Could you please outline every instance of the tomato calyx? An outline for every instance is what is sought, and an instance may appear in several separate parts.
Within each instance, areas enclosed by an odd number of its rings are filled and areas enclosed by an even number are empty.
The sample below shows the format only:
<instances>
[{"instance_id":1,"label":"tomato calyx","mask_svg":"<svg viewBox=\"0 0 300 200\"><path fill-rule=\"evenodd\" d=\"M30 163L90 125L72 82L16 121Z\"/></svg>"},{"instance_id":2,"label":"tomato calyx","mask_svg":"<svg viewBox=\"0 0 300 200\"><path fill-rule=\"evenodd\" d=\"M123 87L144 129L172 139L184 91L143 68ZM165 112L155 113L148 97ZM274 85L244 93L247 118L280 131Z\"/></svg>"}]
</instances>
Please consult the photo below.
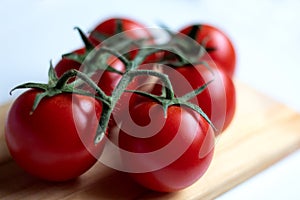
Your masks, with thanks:
<instances>
[{"instance_id":1,"label":"tomato calyx","mask_svg":"<svg viewBox=\"0 0 300 200\"><path fill-rule=\"evenodd\" d=\"M59 78L57 76L53 67L52 63L50 61L50 67L48 73L48 84L40 83L33 83L31 82L22 84L17 86L10 91L10 95L15 89L20 89L31 88L43 90L43 92L37 94L31 111L31 115L37 107L41 100L46 97L52 97L59 94L64 93L68 93L77 94L94 97L99 100L104 104L110 104L110 98L98 87L96 83L91 80L87 75L77 70L69 70ZM86 83L96 91L97 95L87 91L80 89L76 88L76 84L72 83L67 83L69 79L74 78L72 77L77 77Z\"/></svg>"},{"instance_id":2,"label":"tomato calyx","mask_svg":"<svg viewBox=\"0 0 300 200\"><path fill-rule=\"evenodd\" d=\"M212 127L216 132L217 130L209 118L203 110L197 105L190 102L188 101L191 99L195 97L206 89L208 85L214 81L215 80L211 80L206 83L198 88L184 95L179 97L175 97L174 92L172 88L172 85L168 77L164 74L160 73L156 71L148 70L141 70L139 74L147 74L152 76L156 76L161 79L161 80L164 84L162 88L162 90L161 95L157 95L142 91L138 90L125 90L125 92L135 93L142 96L147 97L161 104L163 108L164 112L164 117L167 118L167 111L169 107L175 105L184 106L189 108L195 111L205 119Z\"/></svg>"},{"instance_id":3,"label":"tomato calyx","mask_svg":"<svg viewBox=\"0 0 300 200\"><path fill-rule=\"evenodd\" d=\"M85 52L82 54L78 54L73 52L67 53L62 55L62 58L65 58L73 60L77 62L82 63L87 55L92 51L95 47L91 42L86 36L82 30L78 27L74 27L74 30L77 30L79 34L82 41L83 41L84 45Z\"/></svg>"},{"instance_id":4,"label":"tomato calyx","mask_svg":"<svg viewBox=\"0 0 300 200\"><path fill-rule=\"evenodd\" d=\"M84 54L78 54L73 52L62 55L63 58L67 58L73 60L82 64L83 63L90 65L84 73L89 73L89 71L93 71L104 68L109 71L121 74L123 73L113 68L105 63L106 57L100 54L106 53L114 55L124 63L126 67L129 66L128 60L131 60L128 55L132 50L141 49L134 58L135 62L139 64L143 62L147 56L161 52L168 53L168 56L157 61L158 63L171 65L175 67L178 67L189 64L202 64L206 62L201 59L207 52L213 50L205 47L206 43L204 42L200 45L193 39L183 34L175 33L165 26L161 25L162 30L168 34L171 38L166 43L160 44L149 44L149 41L153 40L153 37L148 37L136 39L128 38L124 32L122 32L122 22L120 19L116 21L116 28L115 32L116 36L110 38L106 35L105 40L101 40L102 42L96 46L91 41L79 27L73 28L78 31L86 50ZM96 63L100 64L96 66L91 65ZM95 62L95 58L97 58L97 62ZM99 49L96 52L95 49Z\"/></svg>"},{"instance_id":5,"label":"tomato calyx","mask_svg":"<svg viewBox=\"0 0 300 200\"><path fill-rule=\"evenodd\" d=\"M73 28L78 31L82 41L83 41L85 48L85 53L81 54L74 53L74 52L63 54L62 57L65 58L73 60L81 64L85 63L89 65L90 66L86 68L85 67L83 72L87 74L90 74L94 72L99 69L104 69L108 71L114 72L122 75L124 73L120 71L116 69L115 69L109 65L106 64L107 56L108 58L109 54L114 55L119 58L126 65L127 61L128 62L126 58L112 49L107 47L101 47L101 51L98 51L98 53L107 53L105 56L97 57L99 60L95 62L95 60L88 59L90 58L94 58L97 56L95 55L91 56L90 54L93 53L96 46L92 44L92 43L82 30L78 27ZM94 65L95 63L99 63L99 65Z\"/></svg>"},{"instance_id":6,"label":"tomato calyx","mask_svg":"<svg viewBox=\"0 0 300 200\"><path fill-rule=\"evenodd\" d=\"M102 33L96 30L95 30L91 32L91 37L95 38L98 41L103 41L110 37L110 35L108 34ZM115 30L114 29L114 34L122 33L124 29L123 26L122 19L118 18L115 19L116 23Z\"/></svg>"},{"instance_id":7,"label":"tomato calyx","mask_svg":"<svg viewBox=\"0 0 300 200\"><path fill-rule=\"evenodd\" d=\"M192 25L191 28L190 32L186 35L188 36L194 40L197 40L197 35L200 30L201 32L202 25L200 24L195 24L197 25ZM206 45L209 39L208 35L207 37L204 38L201 42L201 46L203 46L207 52L210 52L218 50L214 47L207 47L207 45Z\"/></svg>"},{"instance_id":8,"label":"tomato calyx","mask_svg":"<svg viewBox=\"0 0 300 200\"><path fill-rule=\"evenodd\" d=\"M198 64L201 59L206 53L206 49L204 44L200 44L195 41L192 37L187 36L187 35L175 32L163 24L159 24L160 28L166 33L167 33L169 37L169 41L165 44L162 45L165 46L169 46L170 48L170 52L169 50L168 55L164 64L171 64L174 66L180 66L192 63L194 64Z\"/></svg>"},{"instance_id":9,"label":"tomato calyx","mask_svg":"<svg viewBox=\"0 0 300 200\"><path fill-rule=\"evenodd\" d=\"M212 51L213 49L206 47L206 39L199 45L194 39L183 34L176 33L172 31L164 25L160 26L170 37L168 42L161 44L149 44L149 41L153 39L153 37L149 38L132 39L127 37L123 32L122 23L122 19L116 19L116 27L115 34L119 34L117 36L110 38L107 36L103 42L96 46L91 41L79 27L73 28L78 31L86 50L84 54L78 54L73 52L62 55L63 58L67 58L86 65L90 65L89 67L85 68L83 72L87 74L93 73L96 69L104 69L108 71L114 72L122 75L123 73L106 64L107 56L113 55L122 61L127 69L130 65L128 55L132 50L140 49L134 59L135 64L140 64L145 60L147 56L160 52L165 53L167 52L169 55L156 62L158 63L171 65L175 68L190 64L202 64L207 65L205 60L201 59L208 51ZM107 52L106 56L102 55ZM197 31L198 29L196 25Z\"/></svg>"}]
</instances>

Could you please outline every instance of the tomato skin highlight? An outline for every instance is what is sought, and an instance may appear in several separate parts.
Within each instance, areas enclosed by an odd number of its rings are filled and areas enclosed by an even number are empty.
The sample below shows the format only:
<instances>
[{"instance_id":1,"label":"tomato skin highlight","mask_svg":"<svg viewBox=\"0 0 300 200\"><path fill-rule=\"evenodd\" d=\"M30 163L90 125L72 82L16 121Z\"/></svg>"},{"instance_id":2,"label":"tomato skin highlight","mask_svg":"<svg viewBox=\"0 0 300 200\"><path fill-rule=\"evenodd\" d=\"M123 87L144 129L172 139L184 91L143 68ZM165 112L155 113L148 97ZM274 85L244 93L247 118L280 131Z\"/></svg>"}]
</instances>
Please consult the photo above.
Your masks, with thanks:
<instances>
[{"instance_id":1,"label":"tomato skin highlight","mask_svg":"<svg viewBox=\"0 0 300 200\"><path fill-rule=\"evenodd\" d=\"M236 100L235 87L233 82L231 78L219 68L220 65L212 62L208 62L212 70L208 70L206 66L200 64L191 66L189 65L177 68L174 70L170 70L166 67L164 72L169 75L172 84L176 95L181 96L198 88L202 86L210 81L212 81L203 92L199 94L194 98L189 101L197 105L205 112L217 129L219 133L223 132L230 124L233 119L236 107ZM181 76L186 79L185 83L182 81L178 81L180 77Z\"/></svg>"},{"instance_id":2,"label":"tomato skin highlight","mask_svg":"<svg viewBox=\"0 0 300 200\"><path fill-rule=\"evenodd\" d=\"M115 35L119 33L117 30L118 22L120 22L122 30L121 29L122 32L129 31L131 31L125 34L131 39L138 40L136 39L146 38L150 38L153 36L146 30L144 25L136 21L130 19L124 18L109 18L98 24L91 32L89 39L94 45L99 45L102 41L97 38L94 36L98 33L102 34L107 37L110 37Z\"/></svg>"},{"instance_id":3,"label":"tomato skin highlight","mask_svg":"<svg viewBox=\"0 0 300 200\"><path fill-rule=\"evenodd\" d=\"M85 172L94 165L97 160L96 156L100 156L104 145L104 141L94 146L94 138L102 109L102 105L97 101L90 97L80 95L62 94L42 99L35 111L31 114L32 105L36 95L42 91L31 89L19 96L15 101L9 111L6 123L5 134L7 145L13 158L19 166L29 173L39 178L51 181L64 181L76 178Z\"/></svg>"},{"instance_id":4,"label":"tomato skin highlight","mask_svg":"<svg viewBox=\"0 0 300 200\"><path fill-rule=\"evenodd\" d=\"M139 104L131 110L132 119L138 126L147 126L150 122L152 127L161 127L161 129L156 133L152 133L153 129L149 128L144 131L137 132L131 129L126 121L123 123L125 127L121 127L119 135L119 147L127 151L141 154L140 158L126 160L126 156L124 156L124 165L143 165L143 162L154 166L153 171L133 173L129 173L131 177L140 184L152 190L164 192L171 192L180 190L189 186L196 182L206 171L212 159L214 146L214 134L212 129L206 121L198 114L193 111L177 106L172 106L167 109L167 118L165 119L162 107L158 103L149 101ZM155 152L162 150L157 157L150 159L146 156L143 156L143 153ZM170 159L168 158L173 157L169 164L163 163L165 159ZM163 149L170 144L172 148ZM146 113L151 113L148 117ZM153 136L148 135L153 134Z\"/></svg>"},{"instance_id":5,"label":"tomato skin highlight","mask_svg":"<svg viewBox=\"0 0 300 200\"><path fill-rule=\"evenodd\" d=\"M211 25L205 24L197 24L195 25L190 25L183 28L179 31L179 33L187 35L191 32L192 28L196 26L198 29L196 33L195 38L192 38L202 45L203 42L206 43L205 46L206 49L212 49L208 51L208 53L209 57L205 58L208 60L212 59L214 61L218 63L219 63L221 69L225 71L226 72L228 76L232 78L235 72L236 66L236 54L234 46L232 42L226 34L222 31L216 27Z\"/></svg>"}]
</instances>

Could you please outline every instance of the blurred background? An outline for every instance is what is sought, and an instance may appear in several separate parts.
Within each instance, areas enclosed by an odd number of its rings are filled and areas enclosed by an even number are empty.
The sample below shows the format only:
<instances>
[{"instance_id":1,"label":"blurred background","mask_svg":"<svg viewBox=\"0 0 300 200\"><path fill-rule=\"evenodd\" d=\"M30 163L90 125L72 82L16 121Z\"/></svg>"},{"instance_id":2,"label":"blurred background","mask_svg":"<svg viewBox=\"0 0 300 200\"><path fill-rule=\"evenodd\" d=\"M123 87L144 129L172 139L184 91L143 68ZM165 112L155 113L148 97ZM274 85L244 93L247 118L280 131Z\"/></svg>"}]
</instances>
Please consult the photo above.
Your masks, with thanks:
<instances>
[{"instance_id":1,"label":"blurred background","mask_svg":"<svg viewBox=\"0 0 300 200\"><path fill-rule=\"evenodd\" d=\"M10 96L8 91L18 84L30 81L46 81L50 59L54 64L59 60L61 55L83 46L79 36L73 28L78 25L83 31L88 32L99 22L110 17L126 17L139 21L149 27L155 27L159 21L164 23L175 31L187 25L194 23L208 23L218 27L230 37L236 48L238 60L235 78L287 105L300 112L300 62L299 58L300 46L300 0L247 0L243 1L233 0L222 1L218 0L153 0L149 1L127 0L112 0L108 1L94 0L79 1L73 0L1 0L0 11L0 42L1 46L0 53L1 62L0 85L0 103L4 103L16 97L19 91ZM299 151L260 174L223 195L218 199L295 199L300 198L299 189L299 182L300 174L298 169L300 162Z\"/></svg>"}]
</instances>

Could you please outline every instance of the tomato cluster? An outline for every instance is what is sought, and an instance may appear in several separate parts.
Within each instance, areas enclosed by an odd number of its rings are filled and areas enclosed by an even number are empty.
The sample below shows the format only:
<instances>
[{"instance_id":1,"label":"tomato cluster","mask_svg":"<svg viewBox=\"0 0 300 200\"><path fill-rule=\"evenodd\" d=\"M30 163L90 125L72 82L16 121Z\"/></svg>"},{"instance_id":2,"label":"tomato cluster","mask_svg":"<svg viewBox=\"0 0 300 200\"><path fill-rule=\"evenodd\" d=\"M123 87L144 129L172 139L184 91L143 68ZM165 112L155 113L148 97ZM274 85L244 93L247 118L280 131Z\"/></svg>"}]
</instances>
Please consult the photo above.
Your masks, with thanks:
<instances>
[{"instance_id":1,"label":"tomato cluster","mask_svg":"<svg viewBox=\"0 0 300 200\"><path fill-rule=\"evenodd\" d=\"M120 159L112 167L118 170L127 172L132 178L142 185L153 190L167 192L175 191L188 187L200 178L206 171L213 157L215 137L221 134L231 123L235 110L235 90L232 78L234 74L236 56L232 43L226 35L214 26L202 24L189 25L176 33L166 29L158 29L168 35L166 41L158 43L152 29L148 29L138 22L124 18L110 18L97 25L87 37L79 28L78 30L85 46L64 56L55 66L50 66L48 84L26 83L13 89L31 88L18 97L13 104L8 114L5 132L7 144L13 158L24 170L42 179L53 181L64 181L78 177L92 167L97 160L105 162L103 158L115 153L118 157L112 156L108 159Z\"/></svg>"}]
</instances>

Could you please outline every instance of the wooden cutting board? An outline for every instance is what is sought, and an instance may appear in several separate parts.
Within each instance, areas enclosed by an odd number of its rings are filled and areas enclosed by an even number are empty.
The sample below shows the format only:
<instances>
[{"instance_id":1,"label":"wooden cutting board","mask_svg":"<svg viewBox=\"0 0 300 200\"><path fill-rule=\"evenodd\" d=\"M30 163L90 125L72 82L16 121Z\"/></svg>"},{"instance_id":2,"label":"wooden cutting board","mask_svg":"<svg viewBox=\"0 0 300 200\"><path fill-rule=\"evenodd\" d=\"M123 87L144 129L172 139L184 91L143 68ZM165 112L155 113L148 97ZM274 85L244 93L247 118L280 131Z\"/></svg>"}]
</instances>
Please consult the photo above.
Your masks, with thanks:
<instances>
[{"instance_id":1,"label":"wooden cutting board","mask_svg":"<svg viewBox=\"0 0 300 200\"><path fill-rule=\"evenodd\" d=\"M42 181L28 175L11 160L10 160L6 149L3 135L4 115L8 107L3 105L0 110L0 178L0 198L11 199L120 199L212 199L216 197L263 170L286 156L292 152L300 148L300 115L284 105L275 101L239 82L236 83L237 89L237 111L234 120L229 128L217 140L215 155L211 164L207 172L200 180L190 187L178 192L166 194L153 192L143 188L132 181L123 173L117 172L98 163L86 173L76 180L63 183L51 183Z\"/></svg>"}]
</instances>

